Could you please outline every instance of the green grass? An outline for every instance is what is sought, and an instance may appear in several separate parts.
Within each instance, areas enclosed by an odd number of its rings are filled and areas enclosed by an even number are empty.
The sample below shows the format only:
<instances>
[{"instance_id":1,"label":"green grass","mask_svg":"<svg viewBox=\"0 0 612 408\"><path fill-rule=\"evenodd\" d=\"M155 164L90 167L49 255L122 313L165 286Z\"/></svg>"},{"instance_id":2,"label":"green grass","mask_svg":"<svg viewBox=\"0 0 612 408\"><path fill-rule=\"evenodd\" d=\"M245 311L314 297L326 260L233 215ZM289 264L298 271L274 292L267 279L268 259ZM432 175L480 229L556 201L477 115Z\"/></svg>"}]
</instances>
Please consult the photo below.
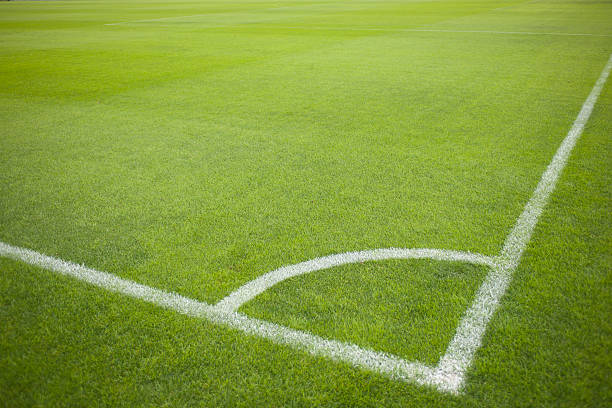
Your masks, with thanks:
<instances>
[{"instance_id":1,"label":"green grass","mask_svg":"<svg viewBox=\"0 0 612 408\"><path fill-rule=\"evenodd\" d=\"M241 309L248 315L331 338L353 343L365 348L389 352L408 360L415 360L435 366L445 351L453 336L460 318L470 305L476 291L488 271L486 267L450 262L404 260L372 262L357 266L347 265L314 275L306 275L283 282L267 291ZM434 294L445 294L443 301Z\"/></svg>"},{"instance_id":2,"label":"green grass","mask_svg":"<svg viewBox=\"0 0 612 408\"><path fill-rule=\"evenodd\" d=\"M329 254L385 247L447 248L496 255L612 51L612 1L236 1L128 1L0 1L0 241L22 246L213 304L245 283L275 268ZM460 406L604 406L612 404L612 323L612 194L612 89L607 84L475 358L462 395L451 396L423 387L396 381L171 312L13 261L0 259L0 405L9 406ZM435 365L488 270L463 264L421 261L388 261L337 267L286 281L240 308L247 315ZM401 31L415 29L588 33L594 36L573 36ZM104 24L153 19L161 20L113 25Z\"/></svg>"}]
</instances>

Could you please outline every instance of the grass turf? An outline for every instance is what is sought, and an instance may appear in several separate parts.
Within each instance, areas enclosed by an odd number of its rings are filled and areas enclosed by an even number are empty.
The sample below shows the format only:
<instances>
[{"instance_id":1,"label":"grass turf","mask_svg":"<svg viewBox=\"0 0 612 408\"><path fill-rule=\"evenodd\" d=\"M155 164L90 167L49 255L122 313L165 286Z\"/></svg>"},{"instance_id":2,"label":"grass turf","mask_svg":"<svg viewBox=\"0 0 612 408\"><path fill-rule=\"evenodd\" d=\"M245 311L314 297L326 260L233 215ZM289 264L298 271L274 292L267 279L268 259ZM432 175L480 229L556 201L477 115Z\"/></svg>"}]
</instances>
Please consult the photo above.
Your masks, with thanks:
<instances>
[{"instance_id":1,"label":"grass turf","mask_svg":"<svg viewBox=\"0 0 612 408\"><path fill-rule=\"evenodd\" d=\"M445 248L496 254L612 51L612 4L604 2L553 1L325 2L56 2L0 2L0 99L0 239L204 301L215 302L248 281L274 268L332 253L391 246ZM612 95L607 86L586 129L469 372L464 396L451 397L423 387L396 382L114 295L7 260L1 260L0 388L4 405L314 405L599 406L611 403L612 391L607 380L612 369L610 312L610 134ZM464 265L415 261L350 265L287 281L241 308L247 314L428 363L436 363L486 271ZM588 33L599 36L514 35L486 33L410 32L403 29L477 30Z\"/></svg>"}]
</instances>

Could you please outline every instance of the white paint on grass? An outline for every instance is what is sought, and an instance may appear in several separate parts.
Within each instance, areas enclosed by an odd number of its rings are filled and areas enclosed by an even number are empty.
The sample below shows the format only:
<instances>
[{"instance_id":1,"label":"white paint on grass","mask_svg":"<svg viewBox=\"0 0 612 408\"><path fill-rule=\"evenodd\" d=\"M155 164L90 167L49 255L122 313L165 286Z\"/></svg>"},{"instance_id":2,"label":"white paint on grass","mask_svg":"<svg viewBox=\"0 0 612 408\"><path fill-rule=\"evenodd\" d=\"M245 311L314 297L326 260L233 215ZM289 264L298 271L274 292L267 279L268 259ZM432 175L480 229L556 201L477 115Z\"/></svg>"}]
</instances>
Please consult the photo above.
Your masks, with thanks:
<instances>
[{"instance_id":1,"label":"white paint on grass","mask_svg":"<svg viewBox=\"0 0 612 408\"><path fill-rule=\"evenodd\" d=\"M612 68L612 54L570 130L546 170L505 243L500 255L494 258L483 255L464 252L433 249L382 249L333 255L281 268L264 275L238 289L215 306L117 277L117 276L0 242L0 256L14 259L84 281L96 286L136 298L191 316L198 317L282 344L288 345L316 356L323 356L386 375L390 378L430 385L444 392L459 393L464 382L466 372L480 344L487 326L508 286L537 222L576 143L581 134ZM466 262L487 265L492 269L478 291L475 300L464 316L449 347L437 366L433 368L417 362L410 362L390 354L364 349L356 345L322 338L306 332L292 329L246 316L234 311L242 304L275 284L291 277L343 264L388 259L426 259Z\"/></svg>"},{"instance_id":2,"label":"white paint on grass","mask_svg":"<svg viewBox=\"0 0 612 408\"><path fill-rule=\"evenodd\" d=\"M240 330L245 333L265 338L276 343L285 344L312 354L346 362L358 367L379 372L397 380L415 381L422 384L427 384L433 372L431 368L417 362L408 362L398 357L381 352L364 349L356 345L323 338L310 333L289 328L253 318L234 312L224 312L207 303L188 298L174 293L170 293L118 277L114 275L52 257L28 249L12 246L0 241L0 256L20 261L64 275L70 276L98 287L152 303L190 316L208 319L212 322Z\"/></svg>"},{"instance_id":3,"label":"white paint on grass","mask_svg":"<svg viewBox=\"0 0 612 408\"><path fill-rule=\"evenodd\" d=\"M496 265L489 274L479 289L474 302L463 318L453 339L435 371L434 380L440 388L456 392L462 387L466 372L481 341L489 321L496 309L511 280L513 274L530 239L539 217L543 211L562 171L593 110L595 104L607 80L612 68L612 55L611 55L600 76L583 105L572 127L558 149L551 162L543 174L533 194L506 240Z\"/></svg>"},{"instance_id":4,"label":"white paint on grass","mask_svg":"<svg viewBox=\"0 0 612 408\"><path fill-rule=\"evenodd\" d=\"M338 6L330 2L330 4L314 4L308 5L301 4L289 6L273 7L258 9L240 9L219 13L214 13L214 12L189 15L167 17L148 19L126 21L122 22L108 23L103 25L110 26L140 23L149 23L162 22L174 20L179 20L194 17L211 16L216 18L239 15L244 15L255 16L261 13L278 11L281 10L294 10L298 11L303 10L308 10L313 8L317 8L325 10L329 8L334 8ZM356 10L363 9L363 7L357 7L353 6L345 9L350 10ZM225 27L229 25L214 25L210 28ZM237 23L237 25L243 24L245 23ZM263 20L266 21L270 19L268 18Z\"/></svg>"},{"instance_id":5,"label":"white paint on grass","mask_svg":"<svg viewBox=\"0 0 612 408\"><path fill-rule=\"evenodd\" d=\"M433 249L415 249L390 248L353 252L349 252L327 256L280 268L249 282L220 301L215 307L226 312L236 311L240 306L271 287L289 278L320 270L326 269L341 265L369 261L376 261L392 259L432 259L442 261L455 261L494 266L494 259L480 254L456 251Z\"/></svg>"},{"instance_id":6,"label":"white paint on grass","mask_svg":"<svg viewBox=\"0 0 612 408\"><path fill-rule=\"evenodd\" d=\"M323 26L286 26L270 25L263 28L270 29L313 30L344 31L365 31L388 32L414 32L437 33L455 33L478 34L512 35L549 36L591 37L612 37L612 34L582 33L542 32L515 31L477 30L432 29L420 29L377 27L345 27L331 26L327 27ZM112 26L141 23L147 23L164 22L174 20L178 20L193 17L207 16L211 14L195 14L197 15L178 16L153 19L137 20L103 24L106 26ZM206 28L224 28L232 25L224 24L210 25ZM241 25L246 23L237 23L233 25Z\"/></svg>"},{"instance_id":7,"label":"white paint on grass","mask_svg":"<svg viewBox=\"0 0 612 408\"><path fill-rule=\"evenodd\" d=\"M181 19L195 17L199 17L212 14L210 13L205 13L203 14L188 15L182 16L177 16L160 18L150 19L136 20L121 22L109 23L103 24L107 26L112 26L137 23L161 22L171 20Z\"/></svg>"},{"instance_id":8,"label":"white paint on grass","mask_svg":"<svg viewBox=\"0 0 612 408\"><path fill-rule=\"evenodd\" d=\"M420 32L443 33L463 33L486 34L513 35L534 35L551 36L602 37L612 37L612 34L580 33L546 32L512 31L478 30L435 29L422 29L371 27L342 27L308 26L276 26L276 25L271 28L292 29L309 31L307 30L349 31L369 31L392 32Z\"/></svg>"}]
</instances>

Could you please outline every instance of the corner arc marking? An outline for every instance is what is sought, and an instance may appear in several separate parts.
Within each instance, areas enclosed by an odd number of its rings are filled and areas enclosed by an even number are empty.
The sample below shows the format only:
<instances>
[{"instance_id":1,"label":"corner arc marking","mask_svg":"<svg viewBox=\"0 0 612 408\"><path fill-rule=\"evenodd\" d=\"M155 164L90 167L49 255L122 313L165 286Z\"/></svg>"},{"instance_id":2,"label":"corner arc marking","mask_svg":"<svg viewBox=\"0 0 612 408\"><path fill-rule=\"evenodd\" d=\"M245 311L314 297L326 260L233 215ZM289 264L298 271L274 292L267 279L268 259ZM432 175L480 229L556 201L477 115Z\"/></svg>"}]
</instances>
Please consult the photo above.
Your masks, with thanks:
<instances>
[{"instance_id":1,"label":"corner arc marking","mask_svg":"<svg viewBox=\"0 0 612 408\"><path fill-rule=\"evenodd\" d=\"M378 261L392 259L431 259L441 261L453 261L484 265L492 267L496 265L495 259L481 254L461 251L421 248L386 248L343 253L326 256L295 264L282 267L252 280L231 293L216 304L214 308L221 312L234 312L245 303L277 284L289 278L306 274L313 272L347 264L370 261Z\"/></svg>"}]
</instances>

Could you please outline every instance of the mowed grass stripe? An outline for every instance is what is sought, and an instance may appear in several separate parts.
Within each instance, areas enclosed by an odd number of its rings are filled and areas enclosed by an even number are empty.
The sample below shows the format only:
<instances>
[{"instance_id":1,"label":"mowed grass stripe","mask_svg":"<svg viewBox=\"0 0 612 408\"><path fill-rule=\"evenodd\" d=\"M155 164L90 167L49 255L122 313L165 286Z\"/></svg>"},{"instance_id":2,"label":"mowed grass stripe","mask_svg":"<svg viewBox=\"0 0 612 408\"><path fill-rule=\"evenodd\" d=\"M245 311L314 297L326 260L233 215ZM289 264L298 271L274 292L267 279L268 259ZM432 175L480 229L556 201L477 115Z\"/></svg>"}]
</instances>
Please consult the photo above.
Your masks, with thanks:
<instances>
[{"instance_id":1,"label":"mowed grass stripe","mask_svg":"<svg viewBox=\"0 0 612 408\"><path fill-rule=\"evenodd\" d=\"M508 237L501 253L492 266L491 271L479 289L473 304L463 318L451 343L435 369L416 362L410 362L385 353L366 350L354 345L321 338L306 332L296 331L286 327L246 317L222 306L223 301L213 307L205 303L121 279L105 272L101 272L0 242L0 255L18 260L76 278L108 290L114 291L195 317L204 317L215 323L226 325L282 344L287 344L317 356L324 356L387 375L393 378L435 386L442 391L458 393L463 385L466 373L476 351L479 347L488 324L506 290L539 218L576 143L581 135L612 69L612 54L610 57L566 137L544 173L535 191ZM335 265L331 258L314 260L322 264L322 269ZM485 258L468 254L459 254L469 259L468 255L475 259ZM366 253L365 259L375 259L372 253ZM296 274L280 273L286 279ZM428 257L439 258L440 254L435 252ZM448 257L461 258L455 253L451 253ZM421 253L417 251L415 258L422 257ZM357 257L351 262L359 262L361 258ZM299 273L309 273L308 269ZM257 296L256 291L249 296Z\"/></svg>"},{"instance_id":2,"label":"mowed grass stripe","mask_svg":"<svg viewBox=\"0 0 612 408\"><path fill-rule=\"evenodd\" d=\"M185 1L169 2L0 2L0 100L0 240L104 270L124 278L212 304L265 271L320 256L365 248L430 246L496 254L598 74L612 48L608 37L296 30L275 28L276 22L237 24L208 30L202 20L106 27L105 22L209 13L243 12L276 4ZM611 231L596 204L606 207L600 178L607 174L604 135L609 102L604 93L577 149L583 156L561 180L563 202L553 205L554 217L575 224L553 223L548 209L524 260L510 289L478 355L463 397L455 399L280 347L193 319L204 356L187 355L171 347L190 349L180 340L168 347L160 324L184 339L156 308L70 282L55 291L61 279L38 271L31 282L20 272L36 270L4 259L2 281L2 321L2 387L9 403L32 397L41 405L51 405L62 395L66 405L92 405L93 388L108 395L97 399L108 405L115 394L134 405L295 405L475 406L490 405L606 406L606 327L605 271L610 269L602 239ZM323 13L291 13L290 25L354 26L610 34L610 6L600 2L550 2L455 1L380 3L366 9ZM139 316L142 326L111 323L85 306L110 299L128 315ZM114 330L126 337L146 333L149 355L124 356L114 350ZM392 340L401 325L390 327L388 338L364 324L357 343L377 349L375 337L406 358L411 354ZM434 296L464 304L473 292L448 288ZM346 265L346 276L386 273L366 265ZM98 376L71 375L79 370L70 353L84 357L82 365ZM425 338L427 329L407 327L404 338ZM78 350L75 340L99 347L99 356ZM384 314L374 297L363 296L364 307ZM105 365L104 359L133 368L126 375ZM453 268L440 265L431 268L432 276L452 275ZM120 388L112 393L102 367L113 373ZM432 365L441 353L432 345L422 360ZM61 311L72 303L76 311L67 325ZM64 327L82 327L82 333L69 334L45 320ZM350 328L352 318L338 316L333 324ZM534 248L545 258L525 264ZM268 358L238 353L242 345ZM260 387L264 384L285 394L275 397ZM333 335L321 324L316 333L325 338ZM316 381L322 371L334 386ZM232 379L224 386L210 374ZM95 325L95 318L105 320L106 330ZM34 314L20 309L41 311L39 325ZM221 351L223 359L211 357L210 350ZM37 357L26 349L48 350ZM181 325L188 320L170 312ZM389 285L388 293L403 297Z\"/></svg>"},{"instance_id":3,"label":"mowed grass stripe","mask_svg":"<svg viewBox=\"0 0 612 408\"><path fill-rule=\"evenodd\" d=\"M611 173L607 164L610 151L609 133L611 93L607 91L606 104L599 107L564 175L511 287L472 369L465 396L456 397L390 380L322 359L316 359L269 343L155 307L4 258L0 260L0 310L3 327L0 337L1 382L5 400L17 405L54 404L64 406L101 404L139 406L167 404L174 406L332 405L382 405L393 407L454 406L458 407L505 406L606 406L610 389L607 379L611 327L606 312L611 299L607 289L609 249L609 189ZM575 194L577 185L582 185L582 194Z\"/></svg>"},{"instance_id":4,"label":"mowed grass stripe","mask_svg":"<svg viewBox=\"0 0 612 408\"><path fill-rule=\"evenodd\" d=\"M17 217L6 217L5 240L79 261L154 286L214 302L264 271L321 255L371 247L398 246L460 248L467 242L471 251L490 253L497 251L559 141L582 102L575 92L596 76L595 70L575 57L573 50L565 51L563 43L535 43L540 53L533 66L520 66L533 44L518 44L516 57L494 53L499 48L484 38L477 46L486 48L490 59L467 55L468 43L420 40L416 60L425 63L401 65L407 47L416 40L361 37L319 52L311 51L238 67L218 67L204 79L177 80L141 89L142 81L129 91L117 90L117 95L96 94L103 103L51 106L23 115L24 123L15 123L15 138L5 144L9 166L27 170L3 173L24 186L36 186L34 191L7 189L7 200ZM538 87L554 75L538 67L556 62L560 50L573 62L569 73L552 64L555 77L564 78L553 86ZM429 45L461 63L438 65L438 54L427 57ZM63 101L77 84L68 83L56 97ZM50 90L43 86L33 95L27 87L15 90L31 97ZM510 57L513 63L491 74L490 66L504 63ZM40 208L40 197L53 197L56 204ZM31 220L46 227L24 234ZM375 62L384 46L391 46L386 59ZM466 161L444 160L458 150ZM316 58L320 69L310 70L305 61ZM498 186L482 195L475 186ZM180 265L180 272L167 274L169 265ZM466 82L468 73L486 81ZM87 244L80 250L68 237ZM33 106L8 103L21 111ZM507 113L503 121L493 113L499 110ZM518 88L524 90L520 98L512 98ZM486 93L496 83L498 94ZM449 201L460 211L448 211ZM142 153L151 159L135 160ZM295 73L305 80L296 83ZM292 247L287 260L287 243ZM59 232L68 227L70 235ZM461 104L467 94L469 103Z\"/></svg>"}]
</instances>

